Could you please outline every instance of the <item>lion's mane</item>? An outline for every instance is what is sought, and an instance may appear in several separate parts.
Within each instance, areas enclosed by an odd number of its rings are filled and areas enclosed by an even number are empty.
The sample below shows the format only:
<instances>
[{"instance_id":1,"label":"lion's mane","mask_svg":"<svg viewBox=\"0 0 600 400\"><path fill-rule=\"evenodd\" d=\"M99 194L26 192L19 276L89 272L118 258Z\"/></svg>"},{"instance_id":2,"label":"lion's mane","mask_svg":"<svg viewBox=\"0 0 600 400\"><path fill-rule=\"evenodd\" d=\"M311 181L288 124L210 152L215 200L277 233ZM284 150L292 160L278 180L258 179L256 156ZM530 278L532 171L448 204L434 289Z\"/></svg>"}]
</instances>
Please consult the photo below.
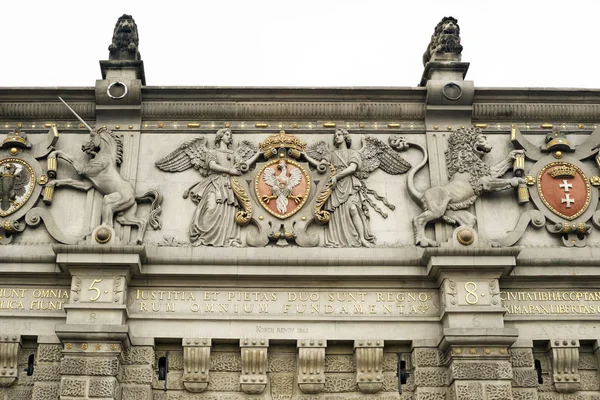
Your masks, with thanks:
<instances>
[{"instance_id":1,"label":"lion's mane","mask_svg":"<svg viewBox=\"0 0 600 400\"><path fill-rule=\"evenodd\" d=\"M476 154L475 147L482 131L478 128L460 128L453 132L448 139L448 148L445 153L448 172L450 178L457 173L468 173L470 176L469 181L476 195L480 194L483 188L479 178L492 175L489 166L481 160L480 155Z\"/></svg>"},{"instance_id":2,"label":"lion's mane","mask_svg":"<svg viewBox=\"0 0 600 400\"><path fill-rule=\"evenodd\" d=\"M425 65L431 58L434 53L439 52L461 54L463 47L460 43L460 28L455 18L451 17L444 17L437 25L432 36L429 44L423 56L423 64ZM450 22L456 27L455 33L448 33L444 32L446 25Z\"/></svg>"},{"instance_id":3,"label":"lion's mane","mask_svg":"<svg viewBox=\"0 0 600 400\"><path fill-rule=\"evenodd\" d=\"M108 59L115 60L137 60L141 59L138 49L139 41L137 25L131 15L123 14L118 20L115 26L111 45L109 47L110 54Z\"/></svg>"}]
</instances>

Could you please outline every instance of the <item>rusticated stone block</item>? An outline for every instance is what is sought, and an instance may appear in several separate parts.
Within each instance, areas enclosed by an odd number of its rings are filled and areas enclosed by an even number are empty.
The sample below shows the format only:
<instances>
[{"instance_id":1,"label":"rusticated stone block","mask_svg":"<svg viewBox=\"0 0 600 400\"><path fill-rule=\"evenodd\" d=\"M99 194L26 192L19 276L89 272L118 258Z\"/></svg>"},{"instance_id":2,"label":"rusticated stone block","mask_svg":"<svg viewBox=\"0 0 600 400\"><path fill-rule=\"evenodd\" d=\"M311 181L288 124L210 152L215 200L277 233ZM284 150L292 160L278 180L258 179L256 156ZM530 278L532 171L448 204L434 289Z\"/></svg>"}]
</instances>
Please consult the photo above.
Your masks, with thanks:
<instances>
[{"instance_id":1,"label":"rusticated stone block","mask_svg":"<svg viewBox=\"0 0 600 400\"><path fill-rule=\"evenodd\" d=\"M510 363L506 361L475 362L469 361L453 361L450 371L451 371L451 379L487 380L508 379L512 379L512 369Z\"/></svg>"},{"instance_id":2,"label":"rusticated stone block","mask_svg":"<svg viewBox=\"0 0 600 400\"><path fill-rule=\"evenodd\" d=\"M150 365L144 366L122 366L119 372L118 377L119 382L129 384L151 384L153 377L153 371Z\"/></svg>"},{"instance_id":3,"label":"rusticated stone block","mask_svg":"<svg viewBox=\"0 0 600 400\"><path fill-rule=\"evenodd\" d=\"M438 367L423 367L421 368L416 368L414 372L415 378L415 383L417 387L442 387L446 386L448 373L446 368Z\"/></svg>"},{"instance_id":4,"label":"rusticated stone block","mask_svg":"<svg viewBox=\"0 0 600 400\"><path fill-rule=\"evenodd\" d=\"M62 378L61 385L61 397L69 396L72 397L82 397L86 396L87 380L88 379Z\"/></svg>"},{"instance_id":5,"label":"rusticated stone block","mask_svg":"<svg viewBox=\"0 0 600 400\"><path fill-rule=\"evenodd\" d=\"M510 349L510 361L513 367L513 368L522 367L534 367L534 361L533 354L531 349L521 348L516 348L514 349Z\"/></svg>"},{"instance_id":6,"label":"rusticated stone block","mask_svg":"<svg viewBox=\"0 0 600 400\"><path fill-rule=\"evenodd\" d=\"M270 383L271 395L274 400L284 400L291 399L293 394L294 384L294 375L290 374L270 374Z\"/></svg>"},{"instance_id":7,"label":"rusticated stone block","mask_svg":"<svg viewBox=\"0 0 600 400\"><path fill-rule=\"evenodd\" d=\"M241 355L239 351L236 353L211 353L211 371L228 372L241 372Z\"/></svg>"},{"instance_id":8,"label":"rusticated stone block","mask_svg":"<svg viewBox=\"0 0 600 400\"><path fill-rule=\"evenodd\" d=\"M60 382L51 383L35 382L33 390L32 400L58 400L60 389Z\"/></svg>"},{"instance_id":9,"label":"rusticated stone block","mask_svg":"<svg viewBox=\"0 0 600 400\"><path fill-rule=\"evenodd\" d=\"M167 378L167 390L184 390L183 381L182 383L183 375L183 371L169 371ZM164 381L158 381L156 374L152 374L152 388L157 389L164 390L165 385Z\"/></svg>"},{"instance_id":10,"label":"rusticated stone block","mask_svg":"<svg viewBox=\"0 0 600 400\"><path fill-rule=\"evenodd\" d=\"M396 374L392 373L384 373L383 378L383 386L382 391L385 392L398 392L398 380Z\"/></svg>"},{"instance_id":11,"label":"rusticated stone block","mask_svg":"<svg viewBox=\"0 0 600 400\"><path fill-rule=\"evenodd\" d=\"M65 357L61 362L61 375L80 375L103 376L116 376L118 372L118 360L115 358L106 358L98 357L94 358L84 357Z\"/></svg>"},{"instance_id":12,"label":"rusticated stone block","mask_svg":"<svg viewBox=\"0 0 600 400\"><path fill-rule=\"evenodd\" d=\"M485 389L487 396L487 400L512 400L512 389L509 382L504 383L485 383Z\"/></svg>"},{"instance_id":13,"label":"rusticated stone block","mask_svg":"<svg viewBox=\"0 0 600 400\"><path fill-rule=\"evenodd\" d=\"M89 386L89 397L99 398L114 397L117 389L117 382L115 378L112 377L108 378L94 378L90 379Z\"/></svg>"},{"instance_id":14,"label":"rusticated stone block","mask_svg":"<svg viewBox=\"0 0 600 400\"><path fill-rule=\"evenodd\" d=\"M34 371L33 378L35 382L40 382L44 381L47 382L56 381L60 381L61 377L60 372L60 363L38 363Z\"/></svg>"},{"instance_id":15,"label":"rusticated stone block","mask_svg":"<svg viewBox=\"0 0 600 400\"><path fill-rule=\"evenodd\" d=\"M154 358L154 349L149 346L133 346L128 349L122 352L121 357L121 363L124 365L152 365Z\"/></svg>"},{"instance_id":16,"label":"rusticated stone block","mask_svg":"<svg viewBox=\"0 0 600 400\"><path fill-rule=\"evenodd\" d=\"M170 351L168 356L169 360L169 371L183 371L183 351ZM155 360L156 366L158 363L158 359L166 355L166 351L156 351L155 354Z\"/></svg>"},{"instance_id":17,"label":"rusticated stone block","mask_svg":"<svg viewBox=\"0 0 600 400\"><path fill-rule=\"evenodd\" d=\"M539 393L538 395L538 399L541 400L563 400L563 398L561 394L557 393ZM575 400L579 400L581 399L577 399Z\"/></svg>"},{"instance_id":18,"label":"rusticated stone block","mask_svg":"<svg viewBox=\"0 0 600 400\"><path fill-rule=\"evenodd\" d=\"M456 400L480 400L484 399L483 393L484 393L482 384L478 382L455 382L453 386L455 391Z\"/></svg>"},{"instance_id":19,"label":"rusticated stone block","mask_svg":"<svg viewBox=\"0 0 600 400\"><path fill-rule=\"evenodd\" d=\"M38 347L36 359L37 362L59 362L62 357L62 345L57 345L39 344Z\"/></svg>"},{"instance_id":20,"label":"rusticated stone block","mask_svg":"<svg viewBox=\"0 0 600 400\"><path fill-rule=\"evenodd\" d=\"M446 400L446 389L426 388L420 388L413 396L414 400Z\"/></svg>"},{"instance_id":21,"label":"rusticated stone block","mask_svg":"<svg viewBox=\"0 0 600 400\"><path fill-rule=\"evenodd\" d=\"M296 358L295 354L275 354L268 356L268 367L270 372L290 372L295 373L297 368L296 365Z\"/></svg>"},{"instance_id":22,"label":"rusticated stone block","mask_svg":"<svg viewBox=\"0 0 600 400\"><path fill-rule=\"evenodd\" d=\"M587 353L580 353L579 363L578 368L580 370L597 370L598 368L598 361L597 357L593 354Z\"/></svg>"},{"instance_id":23,"label":"rusticated stone block","mask_svg":"<svg viewBox=\"0 0 600 400\"><path fill-rule=\"evenodd\" d=\"M580 390L585 391L596 391L600 390L600 382L597 371L590 371L586 370L584 371L580 371L580 376L581 386Z\"/></svg>"},{"instance_id":24,"label":"rusticated stone block","mask_svg":"<svg viewBox=\"0 0 600 400\"><path fill-rule=\"evenodd\" d=\"M412 353L412 362L415 367L436 367L440 365L440 359L438 350L433 348L415 348Z\"/></svg>"},{"instance_id":25,"label":"rusticated stone block","mask_svg":"<svg viewBox=\"0 0 600 400\"><path fill-rule=\"evenodd\" d=\"M211 373L209 385L207 391L229 391L236 392L240 390L240 375L236 373Z\"/></svg>"},{"instance_id":26,"label":"rusticated stone block","mask_svg":"<svg viewBox=\"0 0 600 400\"><path fill-rule=\"evenodd\" d=\"M538 394L537 389L531 389L513 388L513 399L516 400L538 400Z\"/></svg>"},{"instance_id":27,"label":"rusticated stone block","mask_svg":"<svg viewBox=\"0 0 600 400\"><path fill-rule=\"evenodd\" d=\"M7 399L14 400L31 400L33 388L31 387L22 387L14 386L6 389Z\"/></svg>"},{"instance_id":28,"label":"rusticated stone block","mask_svg":"<svg viewBox=\"0 0 600 400\"><path fill-rule=\"evenodd\" d=\"M333 393L354 392L358 390L355 374L327 374L325 377L325 384L323 392L328 393Z\"/></svg>"},{"instance_id":29,"label":"rusticated stone block","mask_svg":"<svg viewBox=\"0 0 600 400\"><path fill-rule=\"evenodd\" d=\"M152 399L151 387L134 387L122 386L122 400L148 400Z\"/></svg>"},{"instance_id":30,"label":"rusticated stone block","mask_svg":"<svg viewBox=\"0 0 600 400\"><path fill-rule=\"evenodd\" d=\"M325 372L355 372L356 368L353 355L326 355L325 360Z\"/></svg>"},{"instance_id":31,"label":"rusticated stone block","mask_svg":"<svg viewBox=\"0 0 600 400\"><path fill-rule=\"evenodd\" d=\"M532 369L514 369L513 374L512 387L528 388L537 388L538 384L537 371Z\"/></svg>"}]
</instances>

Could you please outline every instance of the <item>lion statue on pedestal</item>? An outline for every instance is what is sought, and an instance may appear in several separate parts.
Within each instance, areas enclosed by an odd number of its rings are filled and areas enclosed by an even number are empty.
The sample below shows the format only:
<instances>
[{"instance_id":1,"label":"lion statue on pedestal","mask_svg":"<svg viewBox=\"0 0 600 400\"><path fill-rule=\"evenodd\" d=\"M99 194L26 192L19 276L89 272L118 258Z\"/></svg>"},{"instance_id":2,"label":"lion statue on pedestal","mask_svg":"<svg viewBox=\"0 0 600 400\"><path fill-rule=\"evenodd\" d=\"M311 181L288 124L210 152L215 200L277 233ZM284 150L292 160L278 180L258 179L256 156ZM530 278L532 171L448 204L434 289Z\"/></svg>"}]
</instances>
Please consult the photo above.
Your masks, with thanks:
<instances>
[{"instance_id":1,"label":"lion statue on pedestal","mask_svg":"<svg viewBox=\"0 0 600 400\"><path fill-rule=\"evenodd\" d=\"M482 192L496 192L518 187L519 183L524 183L524 179L516 177L505 179L500 177L510 169L517 154L523 154L524 150L513 150L501 161L496 165L491 167L482 161L483 155L488 153L493 149L479 128L461 128L451 133L448 139L448 148L445 153L449 182L444 185L433 187L422 193L416 189L414 181L415 174L427 163L427 153L423 147L412 143L411 146L418 147L424 154L423 160L409 171L407 181L409 193L412 199L423 207L424 212L414 218L413 223L415 235L415 244L424 247L436 247L438 243L425 237L425 227L427 223L439 219L451 224L474 227L477 218L466 210L478 199Z\"/></svg>"},{"instance_id":2,"label":"lion statue on pedestal","mask_svg":"<svg viewBox=\"0 0 600 400\"><path fill-rule=\"evenodd\" d=\"M123 14L118 20L114 29L112 41L109 47L109 60L139 60L142 59L138 50L139 42L137 25L131 15Z\"/></svg>"},{"instance_id":3,"label":"lion statue on pedestal","mask_svg":"<svg viewBox=\"0 0 600 400\"><path fill-rule=\"evenodd\" d=\"M457 19L450 17L444 17L437 25L431 38L431 40L423 56L423 64L426 65L431 59L435 53L452 53L460 56L464 47L460 43L460 28L457 23Z\"/></svg>"}]
</instances>

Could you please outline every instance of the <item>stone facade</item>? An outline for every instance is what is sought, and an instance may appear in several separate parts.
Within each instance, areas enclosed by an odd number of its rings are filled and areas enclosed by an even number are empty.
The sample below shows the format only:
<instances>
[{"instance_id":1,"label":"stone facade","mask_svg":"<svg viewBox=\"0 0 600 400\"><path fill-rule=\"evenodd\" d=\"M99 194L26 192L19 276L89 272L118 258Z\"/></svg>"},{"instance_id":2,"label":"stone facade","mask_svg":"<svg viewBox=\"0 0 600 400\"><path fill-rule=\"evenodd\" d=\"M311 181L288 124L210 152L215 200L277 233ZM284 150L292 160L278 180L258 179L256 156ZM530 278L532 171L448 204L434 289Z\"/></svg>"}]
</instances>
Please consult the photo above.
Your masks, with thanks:
<instances>
[{"instance_id":1,"label":"stone facade","mask_svg":"<svg viewBox=\"0 0 600 400\"><path fill-rule=\"evenodd\" d=\"M598 191L600 184L600 90L479 88L465 78L470 64L463 61L457 20L445 17L437 27L424 56L424 71L418 88L170 88L147 86L135 22L126 14L117 22L108 60L100 61L102 76L92 88L0 88L0 127L4 136L0 152L0 399L228 400L247 399L282 400L402 399L425 400L567 400L600 399L600 279Z\"/></svg>"}]
</instances>

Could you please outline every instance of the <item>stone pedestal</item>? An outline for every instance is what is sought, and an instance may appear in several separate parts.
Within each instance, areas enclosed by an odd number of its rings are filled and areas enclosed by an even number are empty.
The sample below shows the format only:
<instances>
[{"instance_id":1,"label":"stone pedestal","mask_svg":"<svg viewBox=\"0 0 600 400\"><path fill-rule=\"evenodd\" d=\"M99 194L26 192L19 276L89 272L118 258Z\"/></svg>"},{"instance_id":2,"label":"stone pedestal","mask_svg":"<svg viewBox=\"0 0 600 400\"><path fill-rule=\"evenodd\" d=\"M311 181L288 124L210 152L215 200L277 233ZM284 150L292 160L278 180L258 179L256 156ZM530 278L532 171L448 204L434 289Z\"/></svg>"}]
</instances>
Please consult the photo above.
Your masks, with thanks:
<instances>
[{"instance_id":1,"label":"stone pedestal","mask_svg":"<svg viewBox=\"0 0 600 400\"><path fill-rule=\"evenodd\" d=\"M134 246L113 246L109 247L93 246L57 246L53 249L57 255L57 263L61 269L72 276L70 303L63 306L67 313L66 324L56 326L56 334L63 344L62 352L63 356L60 369L61 377L60 393L62 398L72 398L85 399L92 398L119 399L121 390L118 377L121 352L131 346L127 322L125 293L132 274L138 272L141 264L140 256L143 252L143 248ZM140 379L134 381L138 384L147 384L149 389L151 381L151 367L146 365ZM120 380L129 383L126 377L121 376Z\"/></svg>"},{"instance_id":2,"label":"stone pedestal","mask_svg":"<svg viewBox=\"0 0 600 400\"><path fill-rule=\"evenodd\" d=\"M440 300L442 308L442 322L444 326L444 336L438 346L443 355L444 364L448 369L448 388L451 398L458 400L503 399L513 399L511 381L513 377L510 361L509 348L518 337L518 330L510 328L505 328L503 316L505 311L501 304L498 279L502 276L509 273L515 265L519 249L474 249L447 248L426 251L424 255L428 263L428 272L431 277L435 277L440 285Z\"/></svg>"}]
</instances>

